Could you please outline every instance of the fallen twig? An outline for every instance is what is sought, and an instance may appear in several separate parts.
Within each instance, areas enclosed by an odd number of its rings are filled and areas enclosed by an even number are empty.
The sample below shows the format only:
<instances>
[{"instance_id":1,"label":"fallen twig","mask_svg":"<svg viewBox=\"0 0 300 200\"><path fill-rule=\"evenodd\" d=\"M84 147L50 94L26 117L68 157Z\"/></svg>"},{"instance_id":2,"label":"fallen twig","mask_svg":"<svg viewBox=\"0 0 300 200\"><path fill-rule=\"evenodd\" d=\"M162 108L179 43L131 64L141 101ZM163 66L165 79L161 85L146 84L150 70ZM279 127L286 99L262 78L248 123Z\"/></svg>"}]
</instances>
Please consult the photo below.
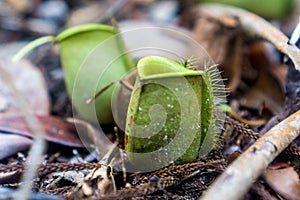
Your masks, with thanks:
<instances>
[{"instance_id":1,"label":"fallen twig","mask_svg":"<svg viewBox=\"0 0 300 200\"><path fill-rule=\"evenodd\" d=\"M244 124L240 122L235 120L232 118L228 116L225 116L225 123L229 125L239 132L245 135L250 138L254 139L255 140L259 139L261 137L259 133L252 130L253 129L248 128L247 124ZM300 147L296 146L294 146L293 147L292 142L285 150L284 152L289 155L293 156L300 157Z\"/></svg>"},{"instance_id":2,"label":"fallen twig","mask_svg":"<svg viewBox=\"0 0 300 200\"><path fill-rule=\"evenodd\" d=\"M296 69L300 72L300 50L293 44L288 44L288 37L270 23L262 18L252 13L245 10L234 7L217 4L205 4L200 6L205 10L216 15L231 16L238 19L242 28L245 32L247 34L256 38L265 40L271 43L280 51L285 54L291 59L294 64Z\"/></svg>"},{"instance_id":3,"label":"fallen twig","mask_svg":"<svg viewBox=\"0 0 300 200\"><path fill-rule=\"evenodd\" d=\"M242 154L237 158L217 180L213 183L211 188L200 198L206 200L215 199L213 200L223 199L221 200L228 199L232 200L237 199L241 199L247 192L252 185L255 180L259 177L274 158L288 146L296 137L300 135L300 111L296 112L278 124L260 138Z\"/></svg>"}]
</instances>

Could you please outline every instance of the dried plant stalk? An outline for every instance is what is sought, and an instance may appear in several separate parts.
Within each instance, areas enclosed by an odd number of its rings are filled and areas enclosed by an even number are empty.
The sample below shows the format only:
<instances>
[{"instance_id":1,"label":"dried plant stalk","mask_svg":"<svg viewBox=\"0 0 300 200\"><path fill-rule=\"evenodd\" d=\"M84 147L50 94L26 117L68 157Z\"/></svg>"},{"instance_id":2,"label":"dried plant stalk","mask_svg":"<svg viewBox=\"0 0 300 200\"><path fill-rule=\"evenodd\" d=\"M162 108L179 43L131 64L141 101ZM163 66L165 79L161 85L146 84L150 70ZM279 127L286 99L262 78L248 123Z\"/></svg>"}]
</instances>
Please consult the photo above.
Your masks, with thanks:
<instances>
[{"instance_id":1,"label":"dried plant stalk","mask_svg":"<svg viewBox=\"0 0 300 200\"><path fill-rule=\"evenodd\" d=\"M285 54L291 59L294 64L296 69L300 72L300 63L299 59L300 55L300 50L294 45L288 43L288 37L270 23L264 19L252 13L245 10L234 7L217 4L209 4L200 6L205 10L215 15L230 16L237 19L245 33L253 37L258 39L262 39L271 43L280 51Z\"/></svg>"},{"instance_id":2,"label":"dried plant stalk","mask_svg":"<svg viewBox=\"0 0 300 200\"><path fill-rule=\"evenodd\" d=\"M219 178L215 181L210 189L206 192L204 194L200 199L206 200L215 199L213 200L223 199L221 200L228 199L232 200L237 199L241 199L247 192L250 188L254 182L263 172L266 168L278 154L284 150L295 138L300 135L300 111L296 112L278 124L260 138L241 155L235 160Z\"/></svg>"}]
</instances>

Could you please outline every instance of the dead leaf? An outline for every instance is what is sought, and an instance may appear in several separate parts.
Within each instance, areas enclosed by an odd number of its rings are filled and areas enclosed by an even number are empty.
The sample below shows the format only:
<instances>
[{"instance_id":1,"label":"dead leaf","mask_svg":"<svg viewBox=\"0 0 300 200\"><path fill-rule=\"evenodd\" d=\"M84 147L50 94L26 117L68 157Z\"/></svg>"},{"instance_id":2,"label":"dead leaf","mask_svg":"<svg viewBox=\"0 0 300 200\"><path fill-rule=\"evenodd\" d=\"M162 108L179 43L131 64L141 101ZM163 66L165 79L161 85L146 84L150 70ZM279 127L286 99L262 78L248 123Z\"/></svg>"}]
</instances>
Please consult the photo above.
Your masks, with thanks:
<instances>
[{"instance_id":1,"label":"dead leaf","mask_svg":"<svg viewBox=\"0 0 300 200\"><path fill-rule=\"evenodd\" d=\"M92 126L91 124L83 120L72 118L67 118L68 122L76 125L76 128L81 140L86 147L91 147L91 146L96 149L97 153L97 157L98 159L102 159L115 145L115 144L111 142L102 130Z\"/></svg>"},{"instance_id":2,"label":"dead leaf","mask_svg":"<svg viewBox=\"0 0 300 200\"><path fill-rule=\"evenodd\" d=\"M81 6L81 7L71 12L71 13L67 21L67 27L71 27L77 25L88 23L96 23L100 21L101 17L107 8L107 5L101 1L102 2L93 2L85 6Z\"/></svg>"},{"instance_id":3,"label":"dead leaf","mask_svg":"<svg viewBox=\"0 0 300 200\"><path fill-rule=\"evenodd\" d=\"M40 122L44 128L46 133L45 139L48 141L59 144L67 146L76 147L84 147L81 141L78 137L76 131L75 125L64 120L58 117L46 116L37 116ZM32 139L33 136L23 118L19 116L15 117L4 117L0 118L0 131L9 134L14 134L27 137Z\"/></svg>"},{"instance_id":4,"label":"dead leaf","mask_svg":"<svg viewBox=\"0 0 300 200\"><path fill-rule=\"evenodd\" d=\"M83 5L72 11L68 18L67 23L67 27L71 27L77 25L89 23L96 23L112 18L114 14L114 12L116 12L125 5L127 1L122 0L112 1L107 0L103 1L93 1L85 5Z\"/></svg>"},{"instance_id":5,"label":"dead leaf","mask_svg":"<svg viewBox=\"0 0 300 200\"><path fill-rule=\"evenodd\" d=\"M205 51L196 43L190 38L194 38L193 33L188 30L181 28L182 27L168 25L162 26L164 25L159 26L156 24L145 21L139 21L131 20L129 21L124 21L119 24L125 44L128 50L133 58L140 58L151 55L155 55L164 56L176 60L180 58L195 58L201 62L206 61L210 61ZM146 47L148 48L141 49L141 47ZM170 52L165 50L173 50ZM142 35L144 37L139 37Z\"/></svg>"},{"instance_id":6,"label":"dead leaf","mask_svg":"<svg viewBox=\"0 0 300 200\"><path fill-rule=\"evenodd\" d=\"M243 67L252 68L257 72L257 78L245 80L250 88L245 93L241 99L239 103L243 106L251 108L259 108L263 105L268 108L274 113L280 112L282 108L284 101L285 96L283 90L283 88L272 72L274 63L268 55L267 44L264 42L257 42L248 46L247 51L247 56L246 60L248 65ZM244 78L249 75L244 72L243 75Z\"/></svg>"},{"instance_id":7,"label":"dead leaf","mask_svg":"<svg viewBox=\"0 0 300 200\"><path fill-rule=\"evenodd\" d=\"M0 184L4 184L15 183L19 182L22 176L22 174L17 172L18 171L11 171L13 172L4 173L0 173ZM0 166L1 168L1 164Z\"/></svg>"},{"instance_id":8,"label":"dead leaf","mask_svg":"<svg viewBox=\"0 0 300 200\"><path fill-rule=\"evenodd\" d=\"M300 186L299 177L297 173L295 171L293 167L290 167L286 168L277 170L273 170L267 169L264 174L264 178L269 185L277 192L285 198L289 200L300 200Z\"/></svg>"},{"instance_id":9,"label":"dead leaf","mask_svg":"<svg viewBox=\"0 0 300 200\"><path fill-rule=\"evenodd\" d=\"M194 29L195 39L209 54L216 63L220 65L222 71L222 76L229 80L227 86L230 92L234 92L239 85L241 77L241 72L243 61L243 50L241 33L238 27L238 22L233 18L228 17L224 16L215 16L209 13L204 10L200 9L199 12L199 16L200 16L197 20L196 25Z\"/></svg>"},{"instance_id":10,"label":"dead leaf","mask_svg":"<svg viewBox=\"0 0 300 200\"><path fill-rule=\"evenodd\" d=\"M99 198L105 196L103 195L108 195L114 193L116 190L115 181L113 176L112 175L112 170L110 166L103 166L93 169L90 173L86 175L81 185L74 193L69 195L67 199L80 199L88 197L95 198Z\"/></svg>"},{"instance_id":11,"label":"dead leaf","mask_svg":"<svg viewBox=\"0 0 300 200\"><path fill-rule=\"evenodd\" d=\"M7 60L2 60L1 64L3 68L10 72L14 79L14 81L18 90L21 91L24 96L28 101L32 108L35 113L39 115L49 115L50 105L46 84L43 76L41 72L27 60L23 60L17 63L13 63ZM11 116L16 116L20 115L18 107L15 102L8 89L5 82L0 78L0 85L3 87L0 87L0 117Z\"/></svg>"},{"instance_id":12,"label":"dead leaf","mask_svg":"<svg viewBox=\"0 0 300 200\"><path fill-rule=\"evenodd\" d=\"M0 160L4 159L21 151L28 150L32 143L33 143L31 139L21 136L17 135L2 133L0 130Z\"/></svg>"},{"instance_id":13,"label":"dead leaf","mask_svg":"<svg viewBox=\"0 0 300 200\"><path fill-rule=\"evenodd\" d=\"M285 91L286 78L288 69L288 66L285 64L278 64L274 66L271 71L272 74L276 79L279 83L281 88L282 88L283 91Z\"/></svg>"}]
</instances>

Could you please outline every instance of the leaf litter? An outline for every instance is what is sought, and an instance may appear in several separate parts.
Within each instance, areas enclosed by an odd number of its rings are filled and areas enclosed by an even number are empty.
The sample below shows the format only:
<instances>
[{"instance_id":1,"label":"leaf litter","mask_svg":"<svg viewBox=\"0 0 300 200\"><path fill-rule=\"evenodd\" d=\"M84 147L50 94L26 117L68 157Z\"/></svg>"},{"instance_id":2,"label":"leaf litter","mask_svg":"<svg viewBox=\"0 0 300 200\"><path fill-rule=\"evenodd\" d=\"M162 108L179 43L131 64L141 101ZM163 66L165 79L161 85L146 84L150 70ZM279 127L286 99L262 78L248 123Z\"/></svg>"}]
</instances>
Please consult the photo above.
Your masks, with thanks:
<instances>
[{"instance_id":1,"label":"leaf litter","mask_svg":"<svg viewBox=\"0 0 300 200\"><path fill-rule=\"evenodd\" d=\"M257 43L244 32L250 31L244 23L246 18L238 16L239 12L232 17L225 12L229 10L223 9L221 17L210 11L210 15L201 14L193 34L200 43L207 42L206 46L211 56L221 64L223 74L228 80L227 85L230 89L229 99L237 102L236 112L241 116L250 120L257 120L265 117L259 113L262 107L269 108L270 115L274 116L266 126L259 126L252 128L262 135L279 122L283 120L293 113L299 110L299 94L297 90L300 78L295 68L299 65L295 62L297 55L294 47L286 46L287 39L281 36L276 39L262 34L262 38L269 40L280 50L287 54L291 53L294 63L289 61L286 83L282 80L286 71L281 71L274 75L274 65L278 66L281 64L277 55L271 54L263 48L261 43ZM171 183L164 180L164 174L159 171L152 174L126 174L125 170L118 172L108 172L106 166L101 176L111 185L109 177L114 176L117 193L111 190L107 193L113 198L133 198L138 195L140 199L172 198L176 199L185 198L197 199L208 187L225 169L219 166L228 167L223 164L211 165L210 160L218 159L215 154L203 159L206 164L199 164L197 170L185 177L180 179L179 183L161 188L161 183L167 185ZM268 169L244 197L250 199L257 197L265 199L271 197L277 199L283 197L289 199L298 199L299 184L299 155L296 150L290 155L286 151L276 158L274 162L286 162L282 169L273 170ZM32 143L32 133L22 119L18 110L14 108L12 116L0 115L1 130L8 138L4 141L11 141L1 147L2 157L10 164L16 163L20 168L24 164L11 155L20 151L25 152ZM73 122L67 122L60 117L49 116L49 106L52 110L54 105L46 101L40 101L33 106L33 112L40 110L46 111L38 118L46 131L45 140L80 150L82 143L78 140ZM39 190L46 193L55 194L53 198L62 198L61 194L69 194L73 192L75 182L71 181L67 176L54 174L51 179L51 175L46 178L46 185L34 187L35 192ZM254 141L235 129L226 133L232 136L224 146L224 152L230 149L234 150L228 155L232 157L231 162L240 157L243 153ZM128 5L123 8L116 8L121 14L114 13L118 20L118 16L150 20L138 8L155 2L128 1ZM79 155L75 153L71 158L62 151L62 157L55 161L59 165L62 161L76 160L82 162L86 160L93 162L97 156L84 152ZM99 176L89 177L83 189L87 195L92 188L92 193L103 186L107 183L93 184ZM118 135L121 131L109 125L102 130L114 141L121 143L122 136ZM95 150L101 153L101 157L107 154L112 165L126 160L126 156L119 156L117 160L113 159L117 152L100 149ZM93 128L89 123L82 121L82 127L88 134L95 135ZM255 44L269 62L265 63L249 44ZM16 26L16 31L37 34L32 27L26 29L22 26ZM0 101L0 111L7 109L7 105L11 105L5 94L5 100ZM163 169L171 174L175 179L181 176L182 170L177 173L170 168ZM145 185L134 185L134 180L151 180ZM33 92L47 93L47 86L42 88L34 89ZM25 92L25 95L30 94L28 98L39 97L33 93ZM97 16L99 22L106 19L106 16ZM299 141L295 140L293 144L295 148L299 147ZM37 198L39 193L32 193L31 198ZM251 59L245 55L246 50L251 53ZM46 158L44 170L50 166ZM57 167L58 171L62 172L66 169ZM13 195L14 191L10 190L6 193ZM38 62L38 67L43 69L42 64ZM271 60L275 58L279 60L275 63ZM188 168L196 163L191 163L191 165L183 166ZM86 196L81 199L94 199ZM261 95L258 102L257 92ZM243 186L239 185L238 190L242 190ZM6 151L13 146L13 151ZM184 27L192 27L189 23ZM39 199L49 198L47 195ZM46 191L44 187L52 188ZM83 171L79 167L76 171ZM47 185L47 178L51 182ZM63 134L58 134L61 129ZM42 183L35 179L36 183ZM131 186L125 187L126 183ZM234 149L240 151L238 154ZM250 166L252 161L248 160ZM233 194L239 191L232 191ZM207 39L211 35L215 36ZM277 81L278 76L281 81ZM93 15L90 19L94 20ZM271 166L276 165L272 162ZM282 45L280 40L284 41ZM259 29L263 29L262 25Z\"/></svg>"}]
</instances>

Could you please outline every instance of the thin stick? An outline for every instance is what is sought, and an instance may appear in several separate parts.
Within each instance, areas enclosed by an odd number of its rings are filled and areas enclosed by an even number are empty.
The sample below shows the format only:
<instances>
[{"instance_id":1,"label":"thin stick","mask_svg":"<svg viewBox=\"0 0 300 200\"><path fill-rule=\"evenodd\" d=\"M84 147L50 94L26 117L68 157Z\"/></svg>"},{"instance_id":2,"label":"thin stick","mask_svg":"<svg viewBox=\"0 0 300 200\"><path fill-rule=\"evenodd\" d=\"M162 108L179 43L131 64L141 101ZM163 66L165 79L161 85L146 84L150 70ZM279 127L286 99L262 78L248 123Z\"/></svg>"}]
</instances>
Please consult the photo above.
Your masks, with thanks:
<instances>
[{"instance_id":1,"label":"thin stick","mask_svg":"<svg viewBox=\"0 0 300 200\"><path fill-rule=\"evenodd\" d=\"M203 200L211 200L228 199L232 200L243 199L243 197L248 191L257 178L261 175L266 168L278 154L284 150L296 137L300 135L300 111L296 112L278 124L260 138L242 154L235 160L217 180L213 183L211 187L201 198Z\"/></svg>"},{"instance_id":2,"label":"thin stick","mask_svg":"<svg viewBox=\"0 0 300 200\"><path fill-rule=\"evenodd\" d=\"M9 88L11 92L11 94L14 98L17 105L19 107L20 113L24 118L29 128L35 136L34 141L30 149L26 162L26 170L22 178L22 182L24 182L20 187L16 193L15 199L22 200L27 200L31 192L32 182L37 170L39 165L42 160L42 155L45 149L44 131L41 125L35 116L29 104L26 100L23 94L17 89L12 77L10 73L6 71L2 65L0 65L0 75Z\"/></svg>"},{"instance_id":3,"label":"thin stick","mask_svg":"<svg viewBox=\"0 0 300 200\"><path fill-rule=\"evenodd\" d=\"M293 44L289 44L289 40L288 37L270 23L258 16L245 10L234 7L217 4L208 4L200 6L206 11L209 11L210 13L214 13L214 15L219 15L230 16L238 19L242 28L245 32L247 34L255 38L262 39L271 43L280 51L285 54L291 59L294 64L296 69L300 72L300 50Z\"/></svg>"},{"instance_id":4,"label":"thin stick","mask_svg":"<svg viewBox=\"0 0 300 200\"><path fill-rule=\"evenodd\" d=\"M92 97L86 100L86 103L89 104L92 102L98 97L111 87L112 85L118 82L127 88L127 89L132 91L133 90L133 86L132 86L127 82L121 79L116 79L118 80L115 80L111 82L96 93L95 96Z\"/></svg>"},{"instance_id":5,"label":"thin stick","mask_svg":"<svg viewBox=\"0 0 300 200\"><path fill-rule=\"evenodd\" d=\"M115 80L109 83L109 84L104 87L99 91L92 97L86 100L86 103L89 104L94 101L94 100L108 89L114 84L117 82L119 82L119 80Z\"/></svg>"},{"instance_id":6,"label":"thin stick","mask_svg":"<svg viewBox=\"0 0 300 200\"><path fill-rule=\"evenodd\" d=\"M134 89L133 85L132 85L126 81L125 81L121 79L120 81L120 85L121 84L127 88L128 90L132 91Z\"/></svg>"},{"instance_id":7,"label":"thin stick","mask_svg":"<svg viewBox=\"0 0 300 200\"><path fill-rule=\"evenodd\" d=\"M252 139L256 140L260 138L261 137L259 133L252 130L253 129L248 128L248 125L240 122L226 115L225 118L225 123L226 123L231 126L239 132L243 134ZM292 146L292 142L284 151L285 153L290 155L293 156L300 156L300 147L294 146Z\"/></svg>"}]
</instances>

